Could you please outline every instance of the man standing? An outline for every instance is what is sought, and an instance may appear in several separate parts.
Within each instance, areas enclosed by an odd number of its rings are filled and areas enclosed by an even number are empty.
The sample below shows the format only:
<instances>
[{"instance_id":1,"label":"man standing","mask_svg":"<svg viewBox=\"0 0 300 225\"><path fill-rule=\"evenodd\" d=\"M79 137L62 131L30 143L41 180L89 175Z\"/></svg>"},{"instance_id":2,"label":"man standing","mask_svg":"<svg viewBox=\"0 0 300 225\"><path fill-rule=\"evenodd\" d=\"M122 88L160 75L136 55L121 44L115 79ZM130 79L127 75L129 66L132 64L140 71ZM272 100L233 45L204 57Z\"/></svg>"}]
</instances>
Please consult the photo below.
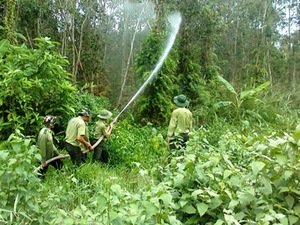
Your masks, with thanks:
<instances>
[{"instance_id":1,"label":"man standing","mask_svg":"<svg viewBox=\"0 0 300 225\"><path fill-rule=\"evenodd\" d=\"M190 110L186 108L188 106L189 102L186 98L186 96L181 94L173 98L174 103L179 107L173 111L172 114L169 124L167 135L167 141L169 144L171 150L184 148L186 147L186 143L189 139L189 132L191 131L192 127L192 114Z\"/></svg>"},{"instance_id":2,"label":"man standing","mask_svg":"<svg viewBox=\"0 0 300 225\"><path fill-rule=\"evenodd\" d=\"M98 139L100 139L103 135L103 139L108 139L111 134L113 128L114 122L111 122L109 126L107 128L106 121L106 120L110 118L112 115L113 114L109 111L104 109L103 111L102 109L97 117L101 119L98 121L97 121L95 129L94 143L96 143ZM109 154L106 148L104 140L102 140L95 148L94 150L92 162L97 162L101 161L108 164Z\"/></svg>"},{"instance_id":3,"label":"man standing","mask_svg":"<svg viewBox=\"0 0 300 225\"><path fill-rule=\"evenodd\" d=\"M65 137L66 145L66 151L69 153L72 163L76 165L79 165L86 160L85 159L82 149L85 149L92 150L92 147L89 141L89 135L87 123L90 119L91 117L91 113L89 109L85 108L78 112L78 116L73 118L69 120L66 131L66 139Z\"/></svg>"},{"instance_id":4,"label":"man standing","mask_svg":"<svg viewBox=\"0 0 300 225\"><path fill-rule=\"evenodd\" d=\"M39 170L40 175L41 173L41 178L44 178L46 173L48 169L48 165L46 161L50 159L51 158L58 156L65 157L65 155L56 153L58 152L53 142L53 137L52 130L51 130L54 126L56 122L56 117L54 116L48 115L44 117L43 123L43 127L40 131L37 138L37 145L41 152L42 160L42 164ZM49 163L51 165L56 169L60 170L63 166L63 162L59 159L56 160Z\"/></svg>"}]
</instances>

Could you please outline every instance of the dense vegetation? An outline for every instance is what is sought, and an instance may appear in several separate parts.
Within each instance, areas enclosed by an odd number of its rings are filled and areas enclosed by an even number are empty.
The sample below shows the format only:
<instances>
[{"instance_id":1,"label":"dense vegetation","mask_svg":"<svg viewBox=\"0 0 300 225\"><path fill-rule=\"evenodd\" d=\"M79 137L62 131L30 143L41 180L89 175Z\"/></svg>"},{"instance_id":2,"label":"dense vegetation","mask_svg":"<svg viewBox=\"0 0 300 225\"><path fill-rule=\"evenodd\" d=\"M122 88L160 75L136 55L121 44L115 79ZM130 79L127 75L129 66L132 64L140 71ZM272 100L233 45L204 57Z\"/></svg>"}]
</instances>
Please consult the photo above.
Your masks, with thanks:
<instances>
[{"instance_id":1,"label":"dense vegetation","mask_svg":"<svg viewBox=\"0 0 300 225\"><path fill-rule=\"evenodd\" d=\"M299 23L299 6L297 1L270 1L266 0L238 1L154 1L26 1L7 0L0 3L0 72L0 224L144 224L200 224L213 225L229 224L266 225L271 224L300 225L300 173L299 48L300 32L291 25ZM157 62L169 31L166 15L171 11L180 11L183 20L173 48L157 76L138 99L120 117L107 143L110 154L109 164L91 163L91 152L86 163L78 167L73 166L69 158L63 159L64 168L59 172L50 167L45 180L38 179L37 169L41 156L36 144L36 135L46 114L56 115L59 120L54 129L57 147L61 153L66 153L63 147L64 134L68 120L84 107L90 108L93 115L88 125L92 137L97 113L104 108L111 110L116 116L124 103L144 81ZM172 102L173 96L181 93L186 94L191 101L190 107L194 117L194 127L186 150L171 153L165 141L169 117L174 106ZM287 34L279 34L284 28L289 28ZM289 9L290 14L284 14L284 9Z\"/></svg>"},{"instance_id":2,"label":"dense vegetation","mask_svg":"<svg viewBox=\"0 0 300 225\"><path fill-rule=\"evenodd\" d=\"M296 116L289 113L282 116L275 114L282 121L277 124L262 124L254 123L243 131L221 120L216 120L214 125L208 125L193 132L187 150L169 154L161 135L150 127L138 128L124 122L119 123L109 149L113 159L109 165L93 164L89 162L75 169L68 160L64 160L65 164L64 170L58 173L53 168L48 171L46 180L41 182L36 176L37 161L40 157L39 152L31 140L17 133L11 135L9 139L1 144L1 166L0 170L1 182L1 222L9 224L287 224L299 224L300 195L299 184L300 173L299 166L300 126L294 131L286 131L294 126L295 121L288 121Z\"/></svg>"}]
</instances>

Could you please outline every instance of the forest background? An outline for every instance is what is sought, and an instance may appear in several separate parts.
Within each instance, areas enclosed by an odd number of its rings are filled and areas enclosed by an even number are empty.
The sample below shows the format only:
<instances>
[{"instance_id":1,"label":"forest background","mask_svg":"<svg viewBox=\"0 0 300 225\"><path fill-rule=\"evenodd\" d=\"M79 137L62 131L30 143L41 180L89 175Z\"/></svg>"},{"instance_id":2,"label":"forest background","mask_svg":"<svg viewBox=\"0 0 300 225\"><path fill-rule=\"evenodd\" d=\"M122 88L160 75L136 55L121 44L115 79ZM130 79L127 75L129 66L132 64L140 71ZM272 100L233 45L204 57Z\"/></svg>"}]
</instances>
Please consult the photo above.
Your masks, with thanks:
<instances>
[{"instance_id":1,"label":"forest background","mask_svg":"<svg viewBox=\"0 0 300 225\"><path fill-rule=\"evenodd\" d=\"M254 224L300 224L299 185L299 125L300 33L300 0L279 1L264 0L200 1L183 0L177 1L75 0L69 1L5 0L0 2L0 53L1 89L0 108L1 168L0 172L1 180L0 223L41 223L60 224L66 221L70 224L143 224L197 224ZM82 107L90 108L95 116L103 107L117 114L149 76L161 55L169 29L167 15L174 11L180 11L182 18L181 26L173 48L157 76L121 118L109 142L111 157L110 166L87 164L76 170L66 161L66 171L59 173L50 170L48 180L41 184L30 171L34 169L34 162L40 157L34 143L43 118L47 114L57 115L59 119L55 132L60 148L67 122ZM174 96L182 93L188 96L194 117L194 131L184 156L175 156L170 160L168 150L164 140L170 114L174 107L172 100ZM95 117L90 124L92 136Z\"/></svg>"}]
</instances>

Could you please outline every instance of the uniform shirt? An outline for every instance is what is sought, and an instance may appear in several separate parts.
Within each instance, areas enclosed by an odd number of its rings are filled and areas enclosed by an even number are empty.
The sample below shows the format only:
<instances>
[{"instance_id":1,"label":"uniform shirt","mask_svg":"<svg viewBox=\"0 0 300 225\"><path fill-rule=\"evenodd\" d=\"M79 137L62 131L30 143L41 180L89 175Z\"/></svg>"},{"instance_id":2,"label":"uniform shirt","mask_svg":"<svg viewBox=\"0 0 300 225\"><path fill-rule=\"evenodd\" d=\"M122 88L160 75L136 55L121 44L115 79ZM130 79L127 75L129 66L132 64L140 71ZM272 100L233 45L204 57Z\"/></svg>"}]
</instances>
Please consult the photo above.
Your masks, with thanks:
<instances>
[{"instance_id":1,"label":"uniform shirt","mask_svg":"<svg viewBox=\"0 0 300 225\"><path fill-rule=\"evenodd\" d=\"M75 146L79 147L83 149L86 147L76 139L78 135L83 136L83 137L87 142L89 139L88 132L88 128L85 122L80 115L71 119L68 123L68 125L66 131L66 142L74 146Z\"/></svg>"},{"instance_id":2,"label":"uniform shirt","mask_svg":"<svg viewBox=\"0 0 300 225\"><path fill-rule=\"evenodd\" d=\"M168 137L172 137L173 135L177 135L181 133L188 133L191 131L192 127L192 114L189 109L180 107L180 108L175 109L172 113L172 114L169 125L167 135Z\"/></svg>"},{"instance_id":3,"label":"uniform shirt","mask_svg":"<svg viewBox=\"0 0 300 225\"><path fill-rule=\"evenodd\" d=\"M98 121L97 121L94 134L95 139L99 139L101 136L105 136L107 134L107 130L105 122L101 120L100 120Z\"/></svg>"},{"instance_id":4,"label":"uniform shirt","mask_svg":"<svg viewBox=\"0 0 300 225\"><path fill-rule=\"evenodd\" d=\"M39 133L37 140L37 145L40 150L42 158L43 163L44 162L49 159L53 157L53 152L56 151L56 147L54 146L52 132L49 128L43 127Z\"/></svg>"}]
</instances>

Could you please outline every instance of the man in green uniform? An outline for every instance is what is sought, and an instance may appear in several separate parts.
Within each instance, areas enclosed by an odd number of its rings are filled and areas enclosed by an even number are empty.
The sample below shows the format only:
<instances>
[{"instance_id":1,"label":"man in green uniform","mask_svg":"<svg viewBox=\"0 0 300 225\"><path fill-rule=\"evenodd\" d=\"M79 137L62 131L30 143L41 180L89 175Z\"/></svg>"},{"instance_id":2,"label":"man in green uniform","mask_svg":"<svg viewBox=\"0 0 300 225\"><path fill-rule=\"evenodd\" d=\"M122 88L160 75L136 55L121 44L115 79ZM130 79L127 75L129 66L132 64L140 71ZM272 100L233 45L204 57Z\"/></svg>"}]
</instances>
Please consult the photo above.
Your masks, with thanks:
<instances>
[{"instance_id":1,"label":"man in green uniform","mask_svg":"<svg viewBox=\"0 0 300 225\"><path fill-rule=\"evenodd\" d=\"M106 120L110 118L112 115L113 114L109 111L104 109L105 110L100 111L99 115L97 117L101 119L96 123L96 124L94 136L95 139L94 139L93 143L96 143L99 138L100 138L103 136L104 139L110 138L109 137L111 134L113 127L114 122L110 123L110 124L107 128L106 121ZM105 145L104 140L103 140L95 147L93 155L92 161L95 162L101 161L105 163L108 163L109 155Z\"/></svg>"},{"instance_id":2,"label":"man in green uniform","mask_svg":"<svg viewBox=\"0 0 300 225\"><path fill-rule=\"evenodd\" d=\"M172 114L169 124L167 135L167 141L169 144L171 150L184 148L186 147L186 143L189 139L189 132L191 131L192 127L192 114L190 110L186 108L188 106L189 102L186 98L186 96L181 94L173 98L174 103L179 107L173 111Z\"/></svg>"},{"instance_id":3,"label":"man in green uniform","mask_svg":"<svg viewBox=\"0 0 300 225\"><path fill-rule=\"evenodd\" d=\"M37 138L37 145L41 152L42 160L42 164L39 170L40 175L41 173L41 178L44 178L46 173L48 169L48 165L46 161L56 156L65 156L62 154L58 154L55 146L53 140L53 134L51 129L53 128L56 122L56 117L54 116L48 115L44 117L43 124L43 128L41 129ZM63 166L63 162L59 159L49 163L51 165L56 169L60 170Z\"/></svg>"},{"instance_id":4,"label":"man in green uniform","mask_svg":"<svg viewBox=\"0 0 300 225\"><path fill-rule=\"evenodd\" d=\"M65 140L66 144L65 147L67 152L69 153L72 163L76 165L80 165L81 163L85 161L85 156L82 151L83 150L87 149L92 151L92 147L89 141L89 135L87 123L90 119L91 117L91 113L89 109L85 108L78 113L78 116L73 118L69 120L66 131L66 135Z\"/></svg>"}]
</instances>

